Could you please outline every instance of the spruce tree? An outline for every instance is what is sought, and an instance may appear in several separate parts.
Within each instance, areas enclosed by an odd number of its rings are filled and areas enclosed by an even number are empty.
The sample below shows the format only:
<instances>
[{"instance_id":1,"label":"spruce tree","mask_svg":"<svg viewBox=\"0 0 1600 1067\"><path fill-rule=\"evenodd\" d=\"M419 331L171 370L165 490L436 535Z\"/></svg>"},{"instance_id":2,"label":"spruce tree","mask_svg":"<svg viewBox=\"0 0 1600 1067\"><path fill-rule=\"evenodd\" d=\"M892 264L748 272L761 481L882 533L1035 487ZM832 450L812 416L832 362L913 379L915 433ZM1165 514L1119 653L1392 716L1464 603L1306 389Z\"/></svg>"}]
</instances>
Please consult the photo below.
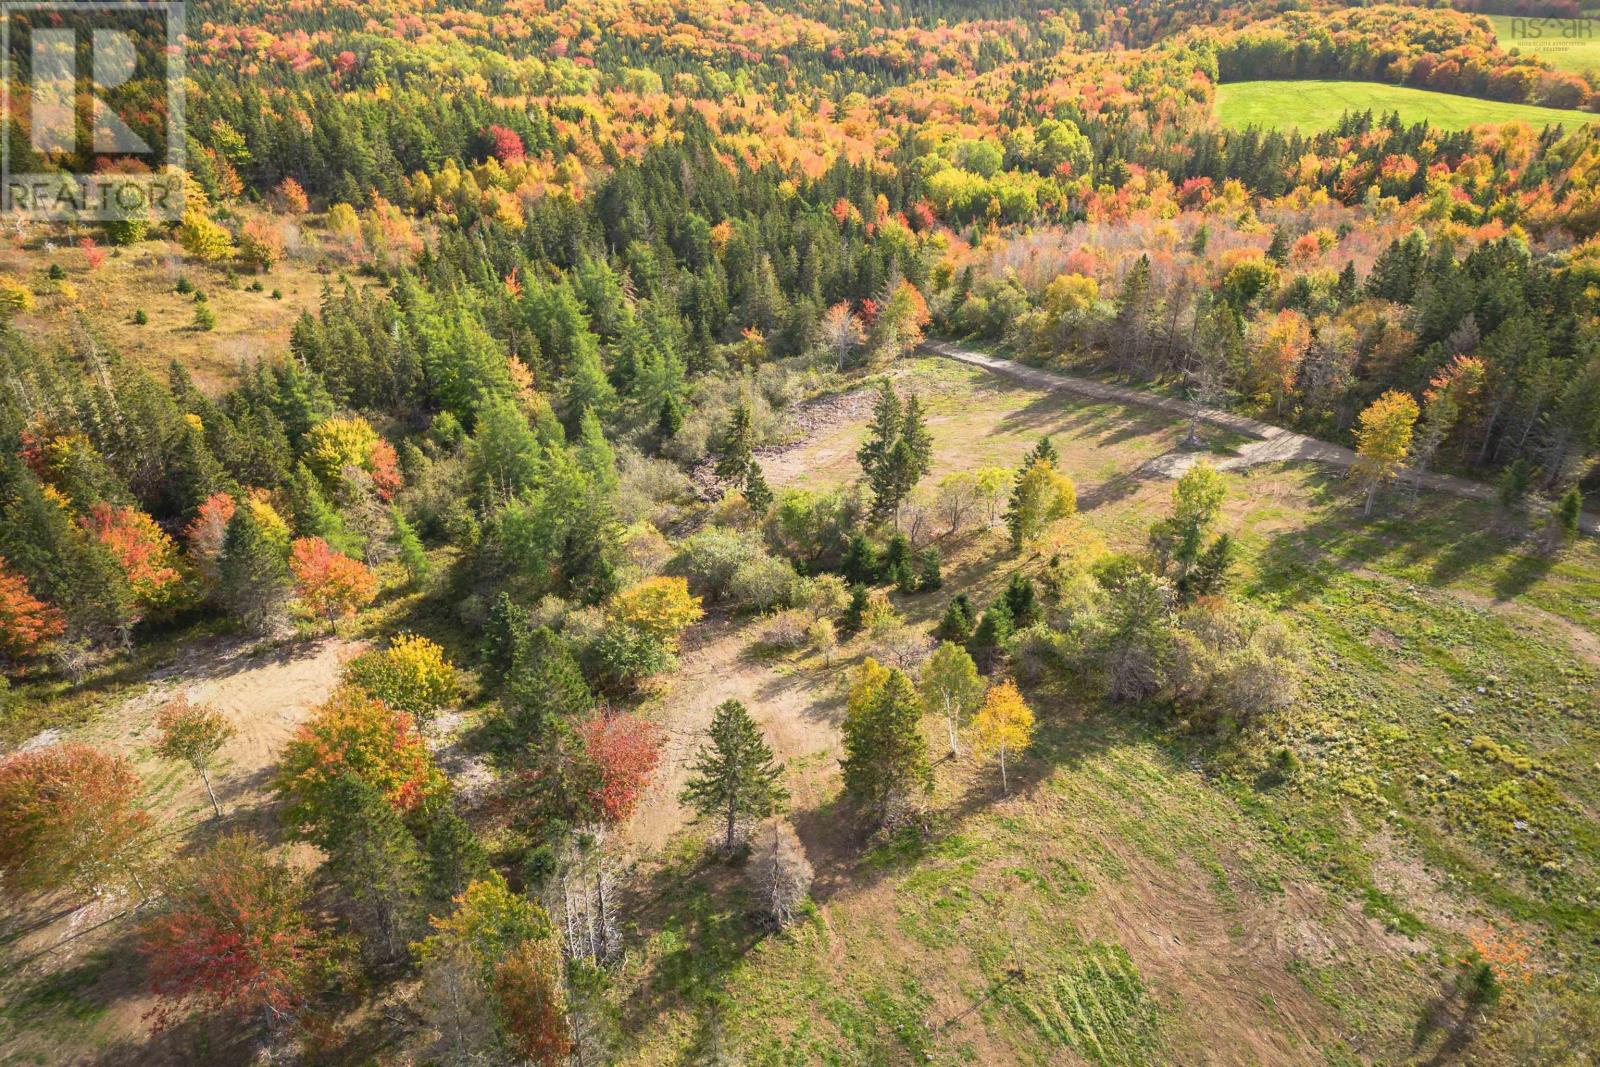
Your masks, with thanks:
<instances>
[{"instance_id":1,"label":"spruce tree","mask_svg":"<svg viewBox=\"0 0 1600 1067\"><path fill-rule=\"evenodd\" d=\"M841 761L846 793L879 822L892 814L898 801L905 799L914 791L931 790L932 778L926 743L920 727L923 704L910 678L898 670L893 670L873 698L847 716L843 728L846 757Z\"/></svg>"},{"instance_id":2,"label":"spruce tree","mask_svg":"<svg viewBox=\"0 0 1600 1067\"><path fill-rule=\"evenodd\" d=\"M498 594L491 607L484 625L483 641L480 647L481 664L479 673L484 683L491 688L500 686L510 671L518 645L528 628L527 613L516 604L509 593L503 591Z\"/></svg>"},{"instance_id":3,"label":"spruce tree","mask_svg":"<svg viewBox=\"0 0 1600 1067\"><path fill-rule=\"evenodd\" d=\"M959 593L949 602L937 629L937 635L940 640L962 645L966 645L971 638L975 628L975 610L967 593Z\"/></svg>"},{"instance_id":4,"label":"spruce tree","mask_svg":"<svg viewBox=\"0 0 1600 1067\"><path fill-rule=\"evenodd\" d=\"M764 517L774 503L774 494L765 480L760 464L752 460L748 468L744 486L744 494L746 501L756 515Z\"/></svg>"},{"instance_id":5,"label":"spruce tree","mask_svg":"<svg viewBox=\"0 0 1600 1067\"><path fill-rule=\"evenodd\" d=\"M714 443L715 471L718 477L728 482L741 483L747 478L750 467L754 461L753 454L755 439L753 420L749 406L742 399L735 407L728 425Z\"/></svg>"},{"instance_id":6,"label":"spruce tree","mask_svg":"<svg viewBox=\"0 0 1600 1067\"><path fill-rule=\"evenodd\" d=\"M318 835L328 854L328 867L345 897L354 905L358 919L357 925L372 954L382 961L394 958L409 942L423 919L424 865L415 841L394 805L374 786L350 774L334 784L338 817Z\"/></svg>"},{"instance_id":7,"label":"spruce tree","mask_svg":"<svg viewBox=\"0 0 1600 1067\"><path fill-rule=\"evenodd\" d=\"M414 529L398 507L391 506L389 513L393 532L392 541L401 562L413 582L421 581L428 574L430 566L425 550Z\"/></svg>"},{"instance_id":8,"label":"spruce tree","mask_svg":"<svg viewBox=\"0 0 1600 1067\"><path fill-rule=\"evenodd\" d=\"M239 506L229 521L225 532L219 564L219 597L231 615L249 631L264 632L280 619L289 594L290 580L286 556L281 545L268 536L248 506Z\"/></svg>"},{"instance_id":9,"label":"spruce tree","mask_svg":"<svg viewBox=\"0 0 1600 1067\"><path fill-rule=\"evenodd\" d=\"M448 797L440 796L430 800L420 815L422 824L421 841L425 902L430 915L448 914L452 900L489 869L485 850L467 823L455 810Z\"/></svg>"},{"instance_id":10,"label":"spruce tree","mask_svg":"<svg viewBox=\"0 0 1600 1067\"><path fill-rule=\"evenodd\" d=\"M1042 612L1037 602L1034 583L1031 579L1018 572L1013 574L1003 594L1003 599L1012 622L1016 628L1024 628L1039 621Z\"/></svg>"},{"instance_id":11,"label":"spruce tree","mask_svg":"<svg viewBox=\"0 0 1600 1067\"><path fill-rule=\"evenodd\" d=\"M1015 629L1007 601L1003 598L996 601L986 610L968 643L968 648L973 658L986 673L992 670L1003 650L1004 645Z\"/></svg>"},{"instance_id":12,"label":"spruce tree","mask_svg":"<svg viewBox=\"0 0 1600 1067\"><path fill-rule=\"evenodd\" d=\"M565 640L547 627L540 627L518 640L506 682L505 708L511 727L520 740L537 735L551 719L573 719L593 707L593 696L577 661Z\"/></svg>"},{"instance_id":13,"label":"spruce tree","mask_svg":"<svg viewBox=\"0 0 1600 1067\"><path fill-rule=\"evenodd\" d=\"M788 797L780 782L781 768L773 762L773 753L741 702L729 699L718 707L708 732L709 744L701 747L680 798L703 817L721 820L723 828L723 850L732 852L740 820L766 818Z\"/></svg>"}]
</instances>

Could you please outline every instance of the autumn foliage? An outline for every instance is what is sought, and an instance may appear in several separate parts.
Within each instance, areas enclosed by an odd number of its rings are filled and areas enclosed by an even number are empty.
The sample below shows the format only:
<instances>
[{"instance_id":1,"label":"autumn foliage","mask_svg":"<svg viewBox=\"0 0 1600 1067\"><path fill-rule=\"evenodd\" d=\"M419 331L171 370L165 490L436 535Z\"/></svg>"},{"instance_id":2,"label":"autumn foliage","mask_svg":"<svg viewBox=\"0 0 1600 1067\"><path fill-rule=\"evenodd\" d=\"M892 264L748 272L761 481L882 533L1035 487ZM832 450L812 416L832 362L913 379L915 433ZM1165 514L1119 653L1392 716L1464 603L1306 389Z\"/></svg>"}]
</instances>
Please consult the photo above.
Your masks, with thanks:
<instances>
[{"instance_id":1,"label":"autumn foliage","mask_svg":"<svg viewBox=\"0 0 1600 1067\"><path fill-rule=\"evenodd\" d=\"M659 728L655 724L631 714L598 714L584 721L577 729L583 743L585 757L597 772L589 789L589 802L600 821L613 825L626 821L634 811L659 764L662 740Z\"/></svg>"},{"instance_id":2,"label":"autumn foliage","mask_svg":"<svg viewBox=\"0 0 1600 1067\"><path fill-rule=\"evenodd\" d=\"M285 749L276 786L287 802L287 817L293 826L314 839L336 813L338 780L347 774L379 790L398 810L411 811L427 798L442 794L446 787L409 713L395 710L356 687L345 685L334 692L298 730Z\"/></svg>"},{"instance_id":3,"label":"autumn foliage","mask_svg":"<svg viewBox=\"0 0 1600 1067\"><path fill-rule=\"evenodd\" d=\"M127 760L70 742L18 753L0 762L0 888L11 895L69 887L88 892L138 882L139 842L148 826L148 818L138 805L141 782Z\"/></svg>"},{"instance_id":4,"label":"autumn foliage","mask_svg":"<svg viewBox=\"0 0 1600 1067\"><path fill-rule=\"evenodd\" d=\"M330 619L351 615L371 602L377 593L376 577L365 565L333 550L321 537L306 537L292 542L290 553L290 568L295 580L297 594L309 610Z\"/></svg>"},{"instance_id":5,"label":"autumn foliage","mask_svg":"<svg viewBox=\"0 0 1600 1067\"><path fill-rule=\"evenodd\" d=\"M31 594L26 578L12 570L5 558L0 556L0 656L12 661L24 660L38 654L46 643L63 633L65 622L60 612Z\"/></svg>"},{"instance_id":6,"label":"autumn foliage","mask_svg":"<svg viewBox=\"0 0 1600 1067\"><path fill-rule=\"evenodd\" d=\"M102 502L92 506L83 520L84 527L110 551L121 567L136 598L147 609L156 609L172 605L182 592L177 550L172 540L147 514L129 507L115 506Z\"/></svg>"},{"instance_id":7,"label":"autumn foliage","mask_svg":"<svg viewBox=\"0 0 1600 1067\"><path fill-rule=\"evenodd\" d=\"M142 924L137 948L145 960L148 989L162 1000L149 1015L158 1028L174 1022L189 1008L229 1011L241 1016L264 1015L270 1022L296 1022L328 965L328 942L312 926L306 910L306 889L300 875L272 856L266 842L251 834L225 834L198 856L179 861L165 879L163 909Z\"/></svg>"}]
</instances>

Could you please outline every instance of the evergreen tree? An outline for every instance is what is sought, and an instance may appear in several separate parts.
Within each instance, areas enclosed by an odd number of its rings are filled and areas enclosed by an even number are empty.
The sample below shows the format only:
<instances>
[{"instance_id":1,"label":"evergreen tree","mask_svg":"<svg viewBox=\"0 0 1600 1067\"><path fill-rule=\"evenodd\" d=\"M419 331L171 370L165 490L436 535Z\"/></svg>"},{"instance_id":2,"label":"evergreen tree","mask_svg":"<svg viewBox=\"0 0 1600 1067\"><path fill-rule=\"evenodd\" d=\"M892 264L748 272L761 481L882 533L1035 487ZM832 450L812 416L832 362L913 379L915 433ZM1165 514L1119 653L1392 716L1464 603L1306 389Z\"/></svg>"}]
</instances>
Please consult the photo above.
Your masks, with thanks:
<instances>
[{"instance_id":1,"label":"evergreen tree","mask_svg":"<svg viewBox=\"0 0 1600 1067\"><path fill-rule=\"evenodd\" d=\"M873 514L878 518L894 517L897 523L900 508L914 487L931 467L931 442L919 402L915 396L903 407L889 380L885 379L881 386L867 440L858 451L857 457L874 497Z\"/></svg>"},{"instance_id":2,"label":"evergreen tree","mask_svg":"<svg viewBox=\"0 0 1600 1067\"><path fill-rule=\"evenodd\" d=\"M370 951L380 960L393 959L410 941L423 919L424 867L417 845L396 809L378 788L350 774L333 785L334 802L330 810L338 813L332 824L319 835L328 853L328 868L345 896L355 907L359 920L357 924Z\"/></svg>"},{"instance_id":3,"label":"evergreen tree","mask_svg":"<svg viewBox=\"0 0 1600 1067\"><path fill-rule=\"evenodd\" d=\"M1042 610L1037 602L1034 581L1019 572L1014 572L1003 594L1003 599L1009 616L1016 628L1021 629L1032 625L1042 618Z\"/></svg>"},{"instance_id":4,"label":"evergreen tree","mask_svg":"<svg viewBox=\"0 0 1600 1067\"><path fill-rule=\"evenodd\" d=\"M852 583L863 586L872 584L878 580L879 572L879 562L876 550L864 534L858 533L853 536L848 544L841 565L841 570L845 578Z\"/></svg>"},{"instance_id":5,"label":"evergreen tree","mask_svg":"<svg viewBox=\"0 0 1600 1067\"><path fill-rule=\"evenodd\" d=\"M1007 602L1003 598L994 602L984 613L968 643L968 649L974 660L986 673L992 670L1003 653L1005 644L1013 634L1015 627Z\"/></svg>"},{"instance_id":6,"label":"evergreen tree","mask_svg":"<svg viewBox=\"0 0 1600 1067\"><path fill-rule=\"evenodd\" d=\"M483 642L480 648L481 664L479 673L484 683L492 689L501 685L510 671L518 646L528 630L527 613L516 604L509 593L501 591L491 606L484 628Z\"/></svg>"},{"instance_id":7,"label":"evergreen tree","mask_svg":"<svg viewBox=\"0 0 1600 1067\"><path fill-rule=\"evenodd\" d=\"M400 561L412 581L417 582L426 577L431 568L424 548L414 529L398 507L390 506L389 515L393 531L392 541Z\"/></svg>"},{"instance_id":8,"label":"evergreen tree","mask_svg":"<svg viewBox=\"0 0 1600 1067\"><path fill-rule=\"evenodd\" d=\"M774 501L774 494L765 480L760 464L753 460L749 465L744 487L744 494L746 501L756 515L764 517L771 508Z\"/></svg>"},{"instance_id":9,"label":"evergreen tree","mask_svg":"<svg viewBox=\"0 0 1600 1067\"><path fill-rule=\"evenodd\" d=\"M536 736L551 719L574 719L593 707L593 696L577 661L565 640L547 627L540 627L518 641L506 682L505 708L512 728L519 739Z\"/></svg>"},{"instance_id":10,"label":"evergreen tree","mask_svg":"<svg viewBox=\"0 0 1600 1067\"><path fill-rule=\"evenodd\" d=\"M680 799L706 818L716 818L723 823L723 850L732 851L740 819L765 819L788 797L780 782L781 768L773 762L773 754L742 703L731 699L718 706L708 732L709 744L700 748Z\"/></svg>"},{"instance_id":11,"label":"evergreen tree","mask_svg":"<svg viewBox=\"0 0 1600 1067\"><path fill-rule=\"evenodd\" d=\"M949 602L937 629L937 635L940 640L964 646L972 637L975 627L975 611L967 593L959 593Z\"/></svg>"},{"instance_id":12,"label":"evergreen tree","mask_svg":"<svg viewBox=\"0 0 1600 1067\"><path fill-rule=\"evenodd\" d=\"M849 602L841 618L841 629L848 634L854 634L862 629L866 612L869 606L869 591L865 585L858 583L851 586Z\"/></svg>"},{"instance_id":13,"label":"evergreen tree","mask_svg":"<svg viewBox=\"0 0 1600 1067\"><path fill-rule=\"evenodd\" d=\"M745 480L754 461L753 453L755 440L753 421L749 406L742 399L735 407L728 425L714 443L715 471L718 477L729 482L739 483Z\"/></svg>"},{"instance_id":14,"label":"evergreen tree","mask_svg":"<svg viewBox=\"0 0 1600 1067\"><path fill-rule=\"evenodd\" d=\"M879 822L892 815L900 802L909 798L913 791L929 791L933 783L925 739L920 728L923 705L910 678L898 670L892 670L878 692L861 707L848 714L843 725L845 757L841 762L846 793Z\"/></svg>"},{"instance_id":15,"label":"evergreen tree","mask_svg":"<svg viewBox=\"0 0 1600 1067\"><path fill-rule=\"evenodd\" d=\"M942 562L939 550L932 545L918 553L916 558L917 580L917 591L922 592L936 591L942 587Z\"/></svg>"},{"instance_id":16,"label":"evergreen tree","mask_svg":"<svg viewBox=\"0 0 1600 1067\"><path fill-rule=\"evenodd\" d=\"M335 550L352 558L361 558L365 548L361 536L349 529L343 517L326 498L319 481L307 465L300 462L290 476L288 488L288 511L296 532L303 537L321 537Z\"/></svg>"},{"instance_id":17,"label":"evergreen tree","mask_svg":"<svg viewBox=\"0 0 1600 1067\"><path fill-rule=\"evenodd\" d=\"M457 813L447 797L441 796L429 800L420 816L423 826L421 837L424 897L429 915L447 915L453 901L474 881L484 876L489 868L486 851L464 819Z\"/></svg>"},{"instance_id":18,"label":"evergreen tree","mask_svg":"<svg viewBox=\"0 0 1600 1067\"><path fill-rule=\"evenodd\" d=\"M251 507L239 506L226 527L219 564L219 597L233 618L251 632L264 632L281 619L291 586L286 554L282 545L275 541L259 523Z\"/></svg>"}]
</instances>

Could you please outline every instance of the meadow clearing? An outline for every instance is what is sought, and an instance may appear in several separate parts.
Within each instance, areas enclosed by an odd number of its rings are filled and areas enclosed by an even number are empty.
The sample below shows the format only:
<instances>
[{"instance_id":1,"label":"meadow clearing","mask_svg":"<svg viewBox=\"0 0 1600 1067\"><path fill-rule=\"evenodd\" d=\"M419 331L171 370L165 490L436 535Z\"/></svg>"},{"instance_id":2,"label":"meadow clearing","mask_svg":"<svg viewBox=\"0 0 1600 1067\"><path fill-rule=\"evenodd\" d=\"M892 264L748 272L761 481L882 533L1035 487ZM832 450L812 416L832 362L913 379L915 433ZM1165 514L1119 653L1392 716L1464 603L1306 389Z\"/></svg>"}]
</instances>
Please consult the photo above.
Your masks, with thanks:
<instances>
[{"instance_id":1,"label":"meadow clearing","mask_svg":"<svg viewBox=\"0 0 1600 1067\"><path fill-rule=\"evenodd\" d=\"M1298 128L1307 134L1334 126L1345 113L1371 111L1375 117L1395 111L1408 123L1427 121L1440 129L1457 130L1479 125L1523 120L1535 128L1562 123L1569 127L1595 120L1591 113L1503 102L1380 83L1336 80L1262 80L1219 84L1216 90L1217 114L1223 125L1232 128L1257 127L1282 130Z\"/></svg>"}]
</instances>

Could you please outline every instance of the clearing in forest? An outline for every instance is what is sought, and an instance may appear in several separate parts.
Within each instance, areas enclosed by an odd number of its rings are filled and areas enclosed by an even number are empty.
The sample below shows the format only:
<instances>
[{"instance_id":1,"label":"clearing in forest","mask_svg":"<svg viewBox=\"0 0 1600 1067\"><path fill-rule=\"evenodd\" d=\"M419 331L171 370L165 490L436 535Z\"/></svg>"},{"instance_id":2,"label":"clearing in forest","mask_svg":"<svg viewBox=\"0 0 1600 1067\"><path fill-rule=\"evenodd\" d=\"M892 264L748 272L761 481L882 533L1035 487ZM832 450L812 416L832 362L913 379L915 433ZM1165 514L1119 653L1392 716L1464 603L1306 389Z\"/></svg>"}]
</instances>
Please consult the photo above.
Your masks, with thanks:
<instances>
[{"instance_id":1,"label":"clearing in forest","mask_svg":"<svg viewBox=\"0 0 1600 1067\"><path fill-rule=\"evenodd\" d=\"M1335 126L1346 112L1372 112L1375 117L1396 111L1406 123L1428 122L1439 129L1458 130L1478 125L1522 121L1537 129L1558 123L1569 128L1596 120L1596 114L1490 100L1380 83L1338 80L1263 80L1220 84L1216 90L1218 118L1224 126L1241 129L1250 126L1286 131L1297 128L1308 134Z\"/></svg>"}]
</instances>

